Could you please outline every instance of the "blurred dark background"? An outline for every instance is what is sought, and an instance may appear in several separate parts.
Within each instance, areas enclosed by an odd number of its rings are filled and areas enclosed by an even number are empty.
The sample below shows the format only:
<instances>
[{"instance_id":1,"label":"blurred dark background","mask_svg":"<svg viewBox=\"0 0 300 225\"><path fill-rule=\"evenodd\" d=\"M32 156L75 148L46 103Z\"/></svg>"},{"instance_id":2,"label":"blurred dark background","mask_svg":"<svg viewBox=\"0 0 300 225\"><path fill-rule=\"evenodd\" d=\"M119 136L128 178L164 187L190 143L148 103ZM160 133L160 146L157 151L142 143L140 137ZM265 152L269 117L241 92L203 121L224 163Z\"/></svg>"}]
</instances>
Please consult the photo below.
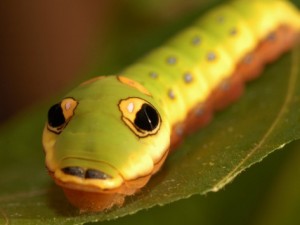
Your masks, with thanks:
<instances>
[{"instance_id":1,"label":"blurred dark background","mask_svg":"<svg viewBox=\"0 0 300 225\"><path fill-rule=\"evenodd\" d=\"M50 97L64 92L66 86L71 87L73 80L82 81L85 74L91 73L92 63L99 62L107 58L103 50L109 48L121 49L117 46L111 46L110 37L121 39L124 31L131 32L120 44L129 54L128 60L120 60L124 65L132 62L131 60L143 52L130 53L131 48L123 45L131 38L131 43L139 42L154 30L193 10L206 1L192 0L188 1L174 0L146 0L141 2L136 0L104 1L92 0L88 1L68 0L64 1L54 0L50 1L30 0L26 1L8 0L0 0L0 47L1 51L0 70L0 124L17 113L37 103L44 102ZM98 70L96 75L102 75L103 70ZM115 73L109 69L109 73Z\"/></svg>"},{"instance_id":2,"label":"blurred dark background","mask_svg":"<svg viewBox=\"0 0 300 225\"><path fill-rule=\"evenodd\" d=\"M0 70L0 123L8 118L18 111L44 99L60 90L69 82L83 73L88 67L90 55L89 53L96 43L101 45L104 41L106 31L112 18L113 1L99 1L95 0L87 1L75 1L69 0L63 1L55 0L49 1L31 0L27 1L7 0L0 1L0 22L1 36L0 47L1 51Z\"/></svg>"}]
</instances>

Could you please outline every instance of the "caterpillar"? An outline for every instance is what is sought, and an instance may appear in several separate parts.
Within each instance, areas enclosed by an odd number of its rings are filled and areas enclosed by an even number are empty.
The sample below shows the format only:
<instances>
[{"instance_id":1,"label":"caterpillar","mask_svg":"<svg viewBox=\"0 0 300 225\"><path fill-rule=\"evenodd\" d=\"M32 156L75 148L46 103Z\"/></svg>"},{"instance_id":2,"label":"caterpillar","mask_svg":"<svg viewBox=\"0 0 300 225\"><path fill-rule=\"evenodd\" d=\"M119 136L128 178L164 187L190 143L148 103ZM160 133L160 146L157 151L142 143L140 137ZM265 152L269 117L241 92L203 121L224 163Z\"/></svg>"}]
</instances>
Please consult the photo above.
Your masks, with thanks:
<instances>
[{"instance_id":1,"label":"caterpillar","mask_svg":"<svg viewBox=\"0 0 300 225\"><path fill-rule=\"evenodd\" d=\"M299 10L286 0L234 0L226 4L214 8L166 43L148 54L116 75L96 77L83 83L71 91L58 103L53 105L48 112L48 118L43 133L43 143L46 167L50 175L63 190L70 203L83 211L102 211L115 206L121 206L126 196L132 195L145 186L151 177L160 170L169 153L182 141L185 135L207 124L212 118L214 112L222 109L239 98L243 91L245 83L258 77L266 64L273 61L296 44L299 36L300 20Z\"/></svg>"}]
</instances>

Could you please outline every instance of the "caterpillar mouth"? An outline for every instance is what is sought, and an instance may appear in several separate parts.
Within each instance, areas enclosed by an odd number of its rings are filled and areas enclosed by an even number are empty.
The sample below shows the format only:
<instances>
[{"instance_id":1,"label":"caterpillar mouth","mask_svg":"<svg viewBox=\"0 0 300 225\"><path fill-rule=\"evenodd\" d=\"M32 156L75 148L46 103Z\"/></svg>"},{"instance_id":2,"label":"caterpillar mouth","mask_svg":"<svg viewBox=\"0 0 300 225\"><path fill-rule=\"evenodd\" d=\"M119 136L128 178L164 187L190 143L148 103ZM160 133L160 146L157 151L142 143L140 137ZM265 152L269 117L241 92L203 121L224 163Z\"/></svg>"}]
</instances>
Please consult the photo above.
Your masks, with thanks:
<instances>
[{"instance_id":1,"label":"caterpillar mouth","mask_svg":"<svg viewBox=\"0 0 300 225\"><path fill-rule=\"evenodd\" d=\"M110 165L106 163L100 161L96 161L73 157L67 157L60 161L60 166L53 170L49 170L50 174L58 185L64 188L68 188L73 189L90 191L97 192L105 192L109 190L117 188L123 184L124 180L117 169Z\"/></svg>"},{"instance_id":2,"label":"caterpillar mouth","mask_svg":"<svg viewBox=\"0 0 300 225\"><path fill-rule=\"evenodd\" d=\"M102 171L93 169L86 169L79 167L66 167L61 170L65 173L65 174L74 176L87 179L99 179L101 180L110 179L113 177L107 174Z\"/></svg>"}]
</instances>

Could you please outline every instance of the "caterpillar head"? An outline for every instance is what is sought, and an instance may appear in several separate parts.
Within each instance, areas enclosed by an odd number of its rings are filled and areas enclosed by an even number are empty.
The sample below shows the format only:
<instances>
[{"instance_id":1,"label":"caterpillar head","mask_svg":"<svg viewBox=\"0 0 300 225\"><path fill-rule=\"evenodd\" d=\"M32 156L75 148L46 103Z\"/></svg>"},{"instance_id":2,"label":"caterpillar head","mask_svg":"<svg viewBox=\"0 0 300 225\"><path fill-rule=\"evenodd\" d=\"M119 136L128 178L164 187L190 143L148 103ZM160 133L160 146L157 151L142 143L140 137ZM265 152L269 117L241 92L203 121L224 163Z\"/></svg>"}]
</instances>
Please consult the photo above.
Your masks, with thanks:
<instances>
[{"instance_id":1,"label":"caterpillar head","mask_svg":"<svg viewBox=\"0 0 300 225\"><path fill-rule=\"evenodd\" d=\"M158 106L156 101L146 89L138 83L121 76L110 76L106 77L99 77L86 82L70 92L68 96L50 108L48 114L48 120L44 129L43 138L43 144L46 156L46 166L56 183L65 188L89 192L130 194L145 185L151 176L160 168L168 153L170 134L170 128L165 119L164 111Z\"/></svg>"}]
</instances>

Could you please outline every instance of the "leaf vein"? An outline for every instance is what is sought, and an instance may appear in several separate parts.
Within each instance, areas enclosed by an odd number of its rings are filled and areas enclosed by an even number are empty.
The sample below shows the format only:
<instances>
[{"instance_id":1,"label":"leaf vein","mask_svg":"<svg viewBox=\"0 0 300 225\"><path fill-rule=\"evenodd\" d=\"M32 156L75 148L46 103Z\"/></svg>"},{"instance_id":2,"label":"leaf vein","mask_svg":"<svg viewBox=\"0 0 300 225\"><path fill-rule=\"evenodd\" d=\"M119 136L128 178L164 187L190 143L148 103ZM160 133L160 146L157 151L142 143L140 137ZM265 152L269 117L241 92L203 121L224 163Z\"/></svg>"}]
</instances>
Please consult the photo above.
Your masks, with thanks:
<instances>
[{"instance_id":1,"label":"leaf vein","mask_svg":"<svg viewBox=\"0 0 300 225\"><path fill-rule=\"evenodd\" d=\"M0 214L3 218L5 223L3 224L5 225L9 225L9 221L8 217L4 211L0 208Z\"/></svg>"},{"instance_id":2,"label":"leaf vein","mask_svg":"<svg viewBox=\"0 0 300 225\"><path fill-rule=\"evenodd\" d=\"M272 124L256 146L251 150L247 156L238 163L227 175L213 186L211 190L215 192L219 190L234 179L242 170L246 168L251 166L252 164L244 168L243 167L243 166L250 157L262 146L275 129L278 124L283 116L284 116L287 106L291 103L293 96L294 93L296 89L296 81L298 77L299 65L298 67L299 57L299 49L294 49L292 52L291 67L288 85L287 88L287 92L281 108L277 115ZM284 146L285 145L280 145L280 148Z\"/></svg>"}]
</instances>

